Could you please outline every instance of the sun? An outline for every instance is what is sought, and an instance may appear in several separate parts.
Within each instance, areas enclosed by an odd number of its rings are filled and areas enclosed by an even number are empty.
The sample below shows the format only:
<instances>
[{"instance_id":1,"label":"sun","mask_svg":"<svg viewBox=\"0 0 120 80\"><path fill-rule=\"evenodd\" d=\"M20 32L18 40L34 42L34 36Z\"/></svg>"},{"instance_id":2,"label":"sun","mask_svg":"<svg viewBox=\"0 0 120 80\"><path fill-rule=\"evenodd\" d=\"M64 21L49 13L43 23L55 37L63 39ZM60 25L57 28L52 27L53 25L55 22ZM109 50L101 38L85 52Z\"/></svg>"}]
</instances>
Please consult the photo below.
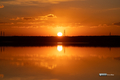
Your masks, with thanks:
<instances>
[{"instance_id":1,"label":"sun","mask_svg":"<svg viewBox=\"0 0 120 80\"><path fill-rule=\"evenodd\" d=\"M57 33L58 36L62 36L62 33L60 32Z\"/></svg>"}]
</instances>

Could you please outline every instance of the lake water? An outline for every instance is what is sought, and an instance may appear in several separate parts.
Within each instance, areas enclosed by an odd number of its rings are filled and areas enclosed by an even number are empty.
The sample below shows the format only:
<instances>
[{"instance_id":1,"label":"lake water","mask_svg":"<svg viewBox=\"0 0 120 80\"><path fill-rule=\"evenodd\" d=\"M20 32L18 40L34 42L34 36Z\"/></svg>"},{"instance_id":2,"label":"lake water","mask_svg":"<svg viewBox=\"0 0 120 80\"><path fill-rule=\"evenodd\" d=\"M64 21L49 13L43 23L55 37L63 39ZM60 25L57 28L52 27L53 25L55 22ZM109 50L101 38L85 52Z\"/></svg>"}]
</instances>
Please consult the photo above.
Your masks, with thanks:
<instances>
[{"instance_id":1,"label":"lake water","mask_svg":"<svg viewBox=\"0 0 120 80\"><path fill-rule=\"evenodd\" d=\"M120 47L82 47L68 46L56 45L58 46L54 46L30 47L0 47L0 80L120 80ZM114 74L114 76L108 76L100 77L99 74L100 73Z\"/></svg>"}]
</instances>

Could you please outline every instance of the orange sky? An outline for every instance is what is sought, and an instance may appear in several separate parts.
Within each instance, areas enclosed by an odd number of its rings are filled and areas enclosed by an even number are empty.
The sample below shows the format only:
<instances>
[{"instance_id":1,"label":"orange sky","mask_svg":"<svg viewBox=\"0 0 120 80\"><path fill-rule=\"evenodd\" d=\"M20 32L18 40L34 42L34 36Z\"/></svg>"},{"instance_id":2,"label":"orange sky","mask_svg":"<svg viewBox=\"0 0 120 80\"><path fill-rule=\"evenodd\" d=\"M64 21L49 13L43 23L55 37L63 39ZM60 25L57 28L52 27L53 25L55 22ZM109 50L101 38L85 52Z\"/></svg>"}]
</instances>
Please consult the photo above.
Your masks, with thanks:
<instances>
[{"instance_id":1,"label":"orange sky","mask_svg":"<svg viewBox=\"0 0 120 80\"><path fill-rule=\"evenodd\" d=\"M24 36L57 36L57 33L60 32L64 33L64 29L66 32L66 34L64 35L71 36L77 36L81 35L85 36L94 35L109 35L110 31L113 35L120 35L120 4L119 6L120 0L23 0L0 0L0 31L4 31L6 36L15 36L13 35L19 36L23 35Z\"/></svg>"}]
</instances>

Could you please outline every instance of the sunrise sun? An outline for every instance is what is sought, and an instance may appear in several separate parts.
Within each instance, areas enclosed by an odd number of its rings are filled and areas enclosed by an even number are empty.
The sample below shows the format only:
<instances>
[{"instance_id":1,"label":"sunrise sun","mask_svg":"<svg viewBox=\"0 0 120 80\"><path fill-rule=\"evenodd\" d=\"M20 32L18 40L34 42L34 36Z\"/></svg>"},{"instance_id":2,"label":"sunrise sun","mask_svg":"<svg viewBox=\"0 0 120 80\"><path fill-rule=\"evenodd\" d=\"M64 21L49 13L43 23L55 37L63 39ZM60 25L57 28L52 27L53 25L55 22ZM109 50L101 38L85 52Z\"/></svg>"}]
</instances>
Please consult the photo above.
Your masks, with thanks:
<instances>
[{"instance_id":1,"label":"sunrise sun","mask_svg":"<svg viewBox=\"0 0 120 80\"><path fill-rule=\"evenodd\" d=\"M59 32L58 31L57 36L62 36L62 34L63 33Z\"/></svg>"}]
</instances>

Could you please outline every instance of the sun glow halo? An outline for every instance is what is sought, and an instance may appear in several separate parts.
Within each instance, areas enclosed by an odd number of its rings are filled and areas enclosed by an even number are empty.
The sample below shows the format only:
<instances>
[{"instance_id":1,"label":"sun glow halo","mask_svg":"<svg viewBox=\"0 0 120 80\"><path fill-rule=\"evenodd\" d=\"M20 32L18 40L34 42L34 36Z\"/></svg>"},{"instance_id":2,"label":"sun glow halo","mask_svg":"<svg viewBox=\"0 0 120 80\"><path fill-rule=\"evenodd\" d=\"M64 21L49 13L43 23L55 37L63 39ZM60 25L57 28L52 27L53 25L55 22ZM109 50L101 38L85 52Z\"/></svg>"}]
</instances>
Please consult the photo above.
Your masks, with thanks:
<instances>
[{"instance_id":1,"label":"sun glow halo","mask_svg":"<svg viewBox=\"0 0 120 80\"><path fill-rule=\"evenodd\" d=\"M57 33L58 36L62 36L62 33L60 32Z\"/></svg>"}]
</instances>

